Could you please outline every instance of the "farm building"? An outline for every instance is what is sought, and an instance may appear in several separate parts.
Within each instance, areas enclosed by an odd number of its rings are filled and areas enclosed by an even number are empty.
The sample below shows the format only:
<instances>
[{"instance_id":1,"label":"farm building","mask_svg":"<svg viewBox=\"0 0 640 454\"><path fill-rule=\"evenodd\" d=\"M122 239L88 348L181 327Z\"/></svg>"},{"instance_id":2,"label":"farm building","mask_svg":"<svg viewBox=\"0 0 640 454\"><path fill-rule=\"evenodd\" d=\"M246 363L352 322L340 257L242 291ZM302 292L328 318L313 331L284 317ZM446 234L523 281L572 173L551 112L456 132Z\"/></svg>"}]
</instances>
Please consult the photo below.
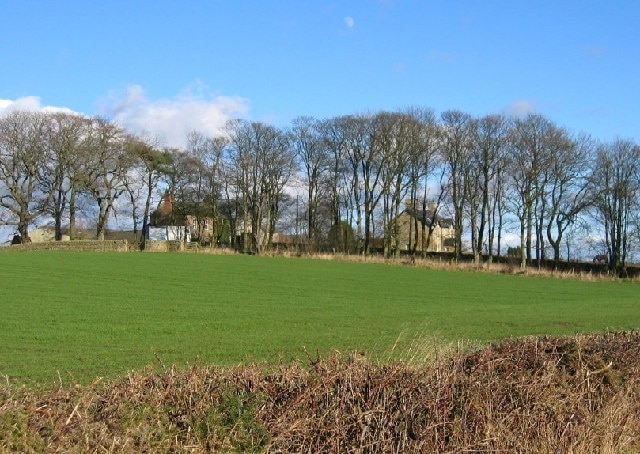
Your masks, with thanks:
<instances>
[{"instance_id":1,"label":"farm building","mask_svg":"<svg viewBox=\"0 0 640 454\"><path fill-rule=\"evenodd\" d=\"M151 215L151 225L149 228L147 237L152 240L159 239L151 236L165 236L164 240L178 240L190 242L193 239L202 242L211 242L215 234L215 218L203 215L198 215L198 207L188 206L188 204L178 204L174 202L171 192L166 192L156 211Z\"/></svg>"},{"instance_id":2,"label":"farm building","mask_svg":"<svg viewBox=\"0 0 640 454\"><path fill-rule=\"evenodd\" d=\"M47 225L39 227L29 232L29 239L34 243L40 243L54 241L55 239L55 227ZM62 234L62 241L69 241L71 237L67 234Z\"/></svg>"},{"instance_id":3,"label":"farm building","mask_svg":"<svg viewBox=\"0 0 640 454\"><path fill-rule=\"evenodd\" d=\"M176 241L191 242L191 232L188 226L163 226L159 227L155 226L149 226L147 229L146 239L154 241Z\"/></svg>"},{"instance_id":4,"label":"farm building","mask_svg":"<svg viewBox=\"0 0 640 454\"><path fill-rule=\"evenodd\" d=\"M414 248L419 251L425 250L427 252L454 252L454 247L455 229L453 225L453 219L440 216L435 203L430 203L428 209L424 210L415 207L421 205L407 200L405 210L401 213L397 219L398 225L398 242L400 249L406 251ZM431 235L429 240L429 231L431 231ZM423 249L423 245L427 246Z\"/></svg>"}]
</instances>

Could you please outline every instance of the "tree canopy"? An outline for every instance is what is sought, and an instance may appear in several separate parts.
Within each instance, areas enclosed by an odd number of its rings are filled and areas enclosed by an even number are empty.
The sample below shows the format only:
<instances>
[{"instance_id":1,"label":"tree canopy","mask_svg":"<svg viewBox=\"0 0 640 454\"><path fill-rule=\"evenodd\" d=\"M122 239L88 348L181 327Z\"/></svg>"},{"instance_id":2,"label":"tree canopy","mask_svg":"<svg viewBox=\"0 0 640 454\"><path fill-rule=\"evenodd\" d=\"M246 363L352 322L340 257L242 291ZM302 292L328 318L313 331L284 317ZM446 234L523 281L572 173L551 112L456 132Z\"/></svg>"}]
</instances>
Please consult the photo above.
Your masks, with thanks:
<instances>
[{"instance_id":1,"label":"tree canopy","mask_svg":"<svg viewBox=\"0 0 640 454\"><path fill-rule=\"evenodd\" d=\"M72 236L79 218L91 223L99 240L111 224L127 225L143 237L155 206L166 191L172 194L179 213L215 220L227 242L248 241L243 247L260 253L288 234L306 248L396 255L403 251L414 254L425 253L431 233L428 222L414 222L408 238L401 237L397 219L406 208L425 213L427 204L434 207L433 215L448 215L455 225L455 257L470 252L476 261L505 254L505 245L521 249L521 266L576 257L577 248L583 257L606 254L608 266L621 272L635 255L640 239L638 192L640 185L640 146L623 138L607 144L583 134L574 134L538 113L515 118L496 115L477 117L453 109L438 116L429 108L413 108L400 111L349 115L325 119L298 117L288 128L244 120L231 120L219 137L209 137L197 131L190 132L184 149L169 148L147 138L138 137L106 119L63 113L12 112L0 117L0 224L13 226L22 241L29 241L30 228L51 222L59 240L64 225Z\"/></svg>"}]
</instances>

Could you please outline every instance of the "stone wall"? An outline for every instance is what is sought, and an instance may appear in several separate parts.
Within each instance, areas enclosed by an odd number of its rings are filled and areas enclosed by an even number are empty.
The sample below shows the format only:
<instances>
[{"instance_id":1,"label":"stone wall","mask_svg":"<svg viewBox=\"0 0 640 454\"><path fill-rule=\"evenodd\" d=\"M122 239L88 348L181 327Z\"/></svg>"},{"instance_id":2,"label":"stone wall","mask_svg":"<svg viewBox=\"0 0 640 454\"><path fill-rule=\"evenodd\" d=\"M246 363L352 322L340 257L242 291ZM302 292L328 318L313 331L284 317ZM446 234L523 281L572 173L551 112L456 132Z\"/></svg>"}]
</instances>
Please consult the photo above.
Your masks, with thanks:
<instances>
[{"instance_id":1,"label":"stone wall","mask_svg":"<svg viewBox=\"0 0 640 454\"><path fill-rule=\"evenodd\" d=\"M28 251L51 250L91 251L115 251L124 252L137 249L137 245L125 240L107 240L103 241L91 240L76 240L72 241L51 241L47 242L12 245L5 248L0 248L0 251Z\"/></svg>"}]
</instances>

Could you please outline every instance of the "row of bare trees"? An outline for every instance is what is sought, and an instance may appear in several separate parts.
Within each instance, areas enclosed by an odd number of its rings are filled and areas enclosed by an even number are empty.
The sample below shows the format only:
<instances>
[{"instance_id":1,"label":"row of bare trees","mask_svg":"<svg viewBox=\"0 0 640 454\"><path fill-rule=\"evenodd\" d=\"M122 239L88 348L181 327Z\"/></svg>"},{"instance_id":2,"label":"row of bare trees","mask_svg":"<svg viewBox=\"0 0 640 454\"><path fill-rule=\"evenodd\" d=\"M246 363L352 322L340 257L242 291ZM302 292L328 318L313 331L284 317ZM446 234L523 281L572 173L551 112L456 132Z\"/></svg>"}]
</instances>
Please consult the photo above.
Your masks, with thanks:
<instances>
[{"instance_id":1,"label":"row of bare trees","mask_svg":"<svg viewBox=\"0 0 640 454\"><path fill-rule=\"evenodd\" d=\"M324 218L336 221L344 218L356 229L357 250L366 253L371 245L372 236L383 237L385 254L397 253L401 245L396 221L406 199L423 207L419 212L426 213L426 201L435 202L436 209L452 216L455 229L455 254L458 258L463 251L469 248L476 261L503 253L502 239L511 220L517 221L522 266L550 259L560 261L567 233L581 221L589 226L585 235L598 238L612 268L625 268L632 242L638 239L638 214L640 207L636 202L640 180L640 147L631 141L617 140L611 143L600 143L587 136L574 134L540 115L532 114L519 119L493 115L476 118L461 111L445 111L438 118L430 109L412 109L403 112L341 117L323 121L305 118L294 122L293 135L302 167L308 201L308 235L313 239L320 223L318 208L323 202L334 211ZM431 223L425 219L413 228L415 235Z\"/></svg>"},{"instance_id":2,"label":"row of bare trees","mask_svg":"<svg viewBox=\"0 0 640 454\"><path fill-rule=\"evenodd\" d=\"M45 217L53 220L56 239L60 239L63 222L68 221L70 236L74 235L78 211L93 201L97 239L104 239L104 233L117 206L126 196L132 202L131 209L135 221L139 216L140 199L144 201L143 219L148 220L153 192L163 171L162 165L168 163L170 156L137 139L113 123L100 118L89 118L66 113L49 113L14 111L0 118L0 221L6 225L14 225L22 241L29 241L29 227Z\"/></svg>"},{"instance_id":3,"label":"row of bare trees","mask_svg":"<svg viewBox=\"0 0 640 454\"><path fill-rule=\"evenodd\" d=\"M172 193L178 207L187 214L216 219L217 241L235 241L237 232L251 232L251 246L259 252L270 245L277 229L304 236L306 245L368 254L381 241L385 255L395 255L407 244L414 255L420 243L426 250L434 224L432 219L415 219L408 238L401 238L397 220L408 200L415 213L451 216L455 227L455 257L469 249L476 261L504 253L503 238L516 222L522 266L547 259L560 260L568 234L582 220L589 219L591 238L600 238L611 268L624 268L638 234L638 193L640 182L640 146L626 139L602 144L587 136L574 134L536 113L517 119L494 114L478 118L459 111L447 111L438 116L427 108L412 108L405 111L343 116L322 120L309 117L298 117L289 128L278 128L264 123L241 120L230 121L220 137L208 137L198 132L189 133L186 149L168 149L131 134L107 120L64 113L12 112L0 118L0 222L13 225L26 242L29 227L46 217L53 220L58 240L64 223L68 223L72 237L78 211L89 205L94 213L97 238L102 238L113 214L128 212L134 230L143 233L150 221L154 201L164 190ZM436 210L426 210L429 202ZM427 243L417 241L421 234Z\"/></svg>"}]
</instances>

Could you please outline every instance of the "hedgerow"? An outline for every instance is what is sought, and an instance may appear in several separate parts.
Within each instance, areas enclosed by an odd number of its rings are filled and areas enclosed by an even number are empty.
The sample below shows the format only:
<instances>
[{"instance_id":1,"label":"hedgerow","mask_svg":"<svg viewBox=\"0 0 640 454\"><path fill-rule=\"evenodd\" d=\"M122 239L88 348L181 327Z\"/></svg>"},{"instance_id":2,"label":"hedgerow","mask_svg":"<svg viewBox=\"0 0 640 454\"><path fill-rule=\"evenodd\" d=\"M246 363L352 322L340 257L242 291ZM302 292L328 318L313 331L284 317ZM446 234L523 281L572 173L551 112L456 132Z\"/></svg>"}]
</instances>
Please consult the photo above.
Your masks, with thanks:
<instances>
[{"instance_id":1,"label":"hedgerow","mask_svg":"<svg viewBox=\"0 0 640 454\"><path fill-rule=\"evenodd\" d=\"M547 337L510 340L470 351L443 351L431 363L413 367L401 362L377 364L358 354L314 359L307 364L255 365L228 369L199 365L186 368L169 367L134 372L115 380L48 390L33 390L8 386L0 387L0 451L19 452L527 452L632 452L640 447L640 332L620 332L569 337Z\"/></svg>"}]
</instances>

